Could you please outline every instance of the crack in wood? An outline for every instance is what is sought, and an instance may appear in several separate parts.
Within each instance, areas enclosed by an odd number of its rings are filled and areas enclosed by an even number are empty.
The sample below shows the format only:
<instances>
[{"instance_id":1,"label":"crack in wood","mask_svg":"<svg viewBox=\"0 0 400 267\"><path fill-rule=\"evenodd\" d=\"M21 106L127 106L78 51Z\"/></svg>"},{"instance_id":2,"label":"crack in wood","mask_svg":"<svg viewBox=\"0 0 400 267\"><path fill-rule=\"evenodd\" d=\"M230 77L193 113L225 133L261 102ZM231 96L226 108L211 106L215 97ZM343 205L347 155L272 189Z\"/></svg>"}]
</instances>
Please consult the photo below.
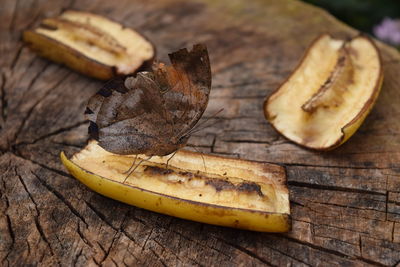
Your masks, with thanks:
<instances>
[{"instance_id":1,"label":"crack in wood","mask_svg":"<svg viewBox=\"0 0 400 267\"><path fill-rule=\"evenodd\" d=\"M395 228L396 224L394 221L393 223L391 235L391 241L394 242L395 240Z\"/></svg>"},{"instance_id":2,"label":"crack in wood","mask_svg":"<svg viewBox=\"0 0 400 267\"><path fill-rule=\"evenodd\" d=\"M214 85L212 89L214 90L230 88L241 87L252 85L259 85L263 83L270 84L271 84L269 80L254 80L256 81L251 81L240 83L224 84L220 84ZM265 96L266 95L261 96L264 98Z\"/></svg>"},{"instance_id":3,"label":"crack in wood","mask_svg":"<svg viewBox=\"0 0 400 267\"><path fill-rule=\"evenodd\" d=\"M103 252L105 255L106 251L105 248L103 246L100 242L96 241L96 242L99 247Z\"/></svg>"},{"instance_id":4,"label":"crack in wood","mask_svg":"<svg viewBox=\"0 0 400 267\"><path fill-rule=\"evenodd\" d=\"M81 229L80 222L79 220L77 223L77 232L79 236L84 243L92 248L93 248L93 244L86 238Z\"/></svg>"},{"instance_id":5,"label":"crack in wood","mask_svg":"<svg viewBox=\"0 0 400 267\"><path fill-rule=\"evenodd\" d=\"M66 10L73 9L75 5L76 0L70 0L69 4L67 4L69 5L65 8L66 9L61 11L64 12Z\"/></svg>"},{"instance_id":6,"label":"crack in wood","mask_svg":"<svg viewBox=\"0 0 400 267\"><path fill-rule=\"evenodd\" d=\"M2 121L1 126L2 128L7 118L8 102L7 100L5 86L7 81L6 74L4 73L2 73L2 83L0 88L1 98L1 115Z\"/></svg>"},{"instance_id":7,"label":"crack in wood","mask_svg":"<svg viewBox=\"0 0 400 267\"><path fill-rule=\"evenodd\" d=\"M31 247L28 240L25 241L25 242L27 246L28 250L27 257L29 257L31 253Z\"/></svg>"},{"instance_id":8,"label":"crack in wood","mask_svg":"<svg viewBox=\"0 0 400 267\"><path fill-rule=\"evenodd\" d=\"M88 201L84 200L85 204L93 211L95 215L99 218L107 225L115 231L119 231L119 229L113 225L108 221L107 221L106 217L91 204Z\"/></svg>"},{"instance_id":9,"label":"crack in wood","mask_svg":"<svg viewBox=\"0 0 400 267\"><path fill-rule=\"evenodd\" d=\"M144 225L144 226L148 226L147 222L135 216L135 214L131 214L129 218L134 220L135 221L136 221Z\"/></svg>"},{"instance_id":10,"label":"crack in wood","mask_svg":"<svg viewBox=\"0 0 400 267\"><path fill-rule=\"evenodd\" d=\"M329 169L329 168L338 169L346 169L365 170L393 170L393 168L385 167L366 167L354 166L350 166L342 165L344 166L336 165L325 165L311 164L297 163L293 163L277 162L271 161L273 162L267 162L270 163L281 164L288 167L311 167Z\"/></svg>"},{"instance_id":11,"label":"crack in wood","mask_svg":"<svg viewBox=\"0 0 400 267\"><path fill-rule=\"evenodd\" d=\"M311 265L302 260L298 258L296 258L282 251L272 247L267 244L265 244L265 246L272 250L277 252L295 261L302 263L307 266L311 266Z\"/></svg>"},{"instance_id":12,"label":"crack in wood","mask_svg":"<svg viewBox=\"0 0 400 267\"><path fill-rule=\"evenodd\" d=\"M184 262L184 260L180 258L180 256L172 249L168 249L168 253L169 251L176 259L177 260L182 263ZM167 250L166 249L166 247L160 243L160 242L155 239L152 240L158 245L163 248L163 251ZM192 260L191 258L190 260Z\"/></svg>"},{"instance_id":13,"label":"crack in wood","mask_svg":"<svg viewBox=\"0 0 400 267\"><path fill-rule=\"evenodd\" d=\"M240 159L240 157L241 159L240 154L236 153L230 153L224 152L212 151L214 152L210 152L216 155L222 155L227 156L231 158L236 158Z\"/></svg>"},{"instance_id":14,"label":"crack in wood","mask_svg":"<svg viewBox=\"0 0 400 267\"><path fill-rule=\"evenodd\" d=\"M132 256L135 260L135 264L137 264L138 265L143 264L139 258L137 258L135 254L130 251L130 244L128 244L128 246L126 250L127 253ZM131 265L126 264L125 261L125 256L122 262L124 265L125 266L130 267Z\"/></svg>"},{"instance_id":15,"label":"crack in wood","mask_svg":"<svg viewBox=\"0 0 400 267\"><path fill-rule=\"evenodd\" d=\"M104 258L100 261L99 265L103 265L104 262L108 257L111 251L113 246L117 239L119 239L121 233L118 231L116 231L114 235L110 245L105 254L103 257Z\"/></svg>"},{"instance_id":16,"label":"crack in wood","mask_svg":"<svg viewBox=\"0 0 400 267\"><path fill-rule=\"evenodd\" d=\"M22 94L22 96L17 99L18 101L16 106L18 107L21 106L21 102L24 101L26 93L30 91L31 89L29 86ZM30 62L26 65L25 72L30 70L33 65L36 61L37 59L41 59L39 57L35 56L34 56ZM32 79L35 79L36 76L41 75L41 73L37 73ZM15 84L13 84L14 87L9 86L11 87L9 88L15 88Z\"/></svg>"},{"instance_id":17,"label":"crack in wood","mask_svg":"<svg viewBox=\"0 0 400 267\"><path fill-rule=\"evenodd\" d=\"M119 231L131 241L135 244L139 245L139 244L135 239L135 238L128 233L125 229L124 227L125 227L126 220L129 216L130 219L130 210L128 210L125 214L121 222L120 226L118 230Z\"/></svg>"},{"instance_id":18,"label":"crack in wood","mask_svg":"<svg viewBox=\"0 0 400 267\"><path fill-rule=\"evenodd\" d=\"M15 25L16 19L16 17L18 13L19 0L16 0L11 19L9 26L9 32L12 33L14 32Z\"/></svg>"},{"instance_id":19,"label":"crack in wood","mask_svg":"<svg viewBox=\"0 0 400 267\"><path fill-rule=\"evenodd\" d=\"M10 208L10 203L6 194L5 193L0 197L4 198L6 206L4 213L4 214L6 218L7 229L11 239L11 243L10 245L7 253L1 261L2 262L4 262L6 260L8 263L8 257L13 250L15 243L15 235L14 230L12 226L10 215L7 214L9 206ZM4 192L6 191L6 187L5 183L4 178L2 178L3 184Z\"/></svg>"},{"instance_id":20,"label":"crack in wood","mask_svg":"<svg viewBox=\"0 0 400 267\"><path fill-rule=\"evenodd\" d=\"M214 100L218 99L223 100L257 100L264 101L265 95L254 95L252 96L218 96L211 98Z\"/></svg>"},{"instance_id":21,"label":"crack in wood","mask_svg":"<svg viewBox=\"0 0 400 267\"><path fill-rule=\"evenodd\" d=\"M9 248L7 253L2 260L2 262L7 261L9 266L8 256L10 255L14 248L15 244L15 234L12 225L10 217L8 214L5 214L6 218L8 231L10 235L12 243L11 244Z\"/></svg>"},{"instance_id":22,"label":"crack in wood","mask_svg":"<svg viewBox=\"0 0 400 267\"><path fill-rule=\"evenodd\" d=\"M344 187L340 186L328 185L314 184L289 180L288 183L289 186L304 187L314 189L318 189L332 191L336 191L354 193L366 194L384 196L387 194L374 191L362 189Z\"/></svg>"},{"instance_id":23,"label":"crack in wood","mask_svg":"<svg viewBox=\"0 0 400 267\"><path fill-rule=\"evenodd\" d=\"M19 100L17 106L18 108L21 104L21 102L25 100L25 95L31 91L33 86L36 82L43 74L50 65L51 67L51 62L48 62L46 61L41 70L39 70L33 78L32 78L27 87L23 92L22 95ZM35 56L29 63L26 68L25 71L29 71L32 67L36 61L37 60L42 58Z\"/></svg>"},{"instance_id":24,"label":"crack in wood","mask_svg":"<svg viewBox=\"0 0 400 267\"><path fill-rule=\"evenodd\" d=\"M159 255L151 248L148 249L156 256L156 257L164 267L167 267L168 266L163 260L160 255Z\"/></svg>"},{"instance_id":25,"label":"crack in wood","mask_svg":"<svg viewBox=\"0 0 400 267\"><path fill-rule=\"evenodd\" d=\"M51 67L51 62L46 62L43 66L41 70L39 70L35 76L32 79L28 85L26 89L23 93L19 103L20 106L21 101L23 101L27 92L31 91L31 90L33 86L36 82L43 74L50 65ZM30 69L31 66L31 64L32 66L36 59L35 57L31 62L27 69Z\"/></svg>"},{"instance_id":26,"label":"crack in wood","mask_svg":"<svg viewBox=\"0 0 400 267\"><path fill-rule=\"evenodd\" d=\"M367 210L376 211L380 213L384 213L387 214L385 212L380 210L369 208L361 208L352 206L336 204L337 203L330 203L314 201L308 201L311 203L320 204L324 205L337 207L342 208L354 209L359 210ZM358 215L357 216L358 218L362 218L371 220L371 218ZM389 221L387 220L376 219L374 220L381 221Z\"/></svg>"},{"instance_id":27,"label":"crack in wood","mask_svg":"<svg viewBox=\"0 0 400 267\"><path fill-rule=\"evenodd\" d=\"M52 187L46 182L38 176L35 172L31 172L44 187L55 196L63 203L67 206L72 213L83 222L86 226L87 227L89 226L85 219L62 194Z\"/></svg>"},{"instance_id":28,"label":"crack in wood","mask_svg":"<svg viewBox=\"0 0 400 267\"><path fill-rule=\"evenodd\" d=\"M207 115L203 115L201 119L203 120L210 119L217 119L222 121L226 120L224 121L229 121L243 119L254 119L254 116L242 116L228 117L216 116L210 117L208 113Z\"/></svg>"},{"instance_id":29,"label":"crack in wood","mask_svg":"<svg viewBox=\"0 0 400 267\"><path fill-rule=\"evenodd\" d=\"M216 135L213 135L213 138L211 146L211 153L216 153L214 152L215 148L215 145L217 137Z\"/></svg>"},{"instance_id":30,"label":"crack in wood","mask_svg":"<svg viewBox=\"0 0 400 267\"><path fill-rule=\"evenodd\" d=\"M82 121L81 121L69 126L63 127L54 131L41 136L37 138L32 141L28 142L23 141L15 144L12 146L16 147L26 145L31 145L35 144L40 141L58 134L70 131L83 125L89 122L86 120Z\"/></svg>"},{"instance_id":31,"label":"crack in wood","mask_svg":"<svg viewBox=\"0 0 400 267\"><path fill-rule=\"evenodd\" d=\"M216 239L221 241L226 244L234 248L234 249L238 250L252 258L257 260L264 264L270 266L275 267L278 265L275 265L268 261L264 258L249 250L243 247L233 243L227 241L218 237L215 237Z\"/></svg>"},{"instance_id":32,"label":"crack in wood","mask_svg":"<svg viewBox=\"0 0 400 267\"><path fill-rule=\"evenodd\" d=\"M385 211L385 219L388 220L388 209L389 195L389 191L386 191ZM386 184L386 190L387 188L387 182Z\"/></svg>"},{"instance_id":33,"label":"crack in wood","mask_svg":"<svg viewBox=\"0 0 400 267\"><path fill-rule=\"evenodd\" d=\"M318 234L312 234L313 237L318 238L324 239L330 241L338 242L347 244L353 247L355 247L359 244L348 242L350 241L347 241L335 238L331 236L322 235ZM313 226L311 223L310 226Z\"/></svg>"},{"instance_id":34,"label":"crack in wood","mask_svg":"<svg viewBox=\"0 0 400 267\"><path fill-rule=\"evenodd\" d=\"M149 234L148 234L144 243L142 247L141 248L141 252L143 252L148 241L154 230L154 227L152 227Z\"/></svg>"},{"instance_id":35,"label":"crack in wood","mask_svg":"<svg viewBox=\"0 0 400 267\"><path fill-rule=\"evenodd\" d=\"M24 160L26 160L47 170L55 173L64 177L75 180L70 174L60 170L52 168L36 161L23 156L17 151L13 151L15 152L9 152L16 157L20 158Z\"/></svg>"},{"instance_id":36,"label":"crack in wood","mask_svg":"<svg viewBox=\"0 0 400 267\"><path fill-rule=\"evenodd\" d=\"M320 234L316 234L314 228L314 224L310 222L302 220L297 219L293 219L293 221L298 222L300 222L305 223L310 225L310 231L313 241L315 241L315 239L319 237L325 239L330 240L337 241L341 243L345 243L351 245L351 246L355 246L357 244L351 242L335 238L331 236L322 235ZM329 225L329 228L336 228L334 227L330 227ZM319 226L321 225L316 225ZM290 232L289 235L291 234ZM270 248L272 249L271 246Z\"/></svg>"},{"instance_id":37,"label":"crack in wood","mask_svg":"<svg viewBox=\"0 0 400 267\"><path fill-rule=\"evenodd\" d=\"M18 136L23 129L29 119L33 113L33 112L38 105L54 90L59 86L70 76L71 72L66 75L58 82L55 85L45 92L45 94L37 101L31 107L26 114L22 119L22 123L21 124L18 128L13 139L12 143L15 143L18 138ZM27 90L31 89L29 88L29 86Z\"/></svg>"},{"instance_id":38,"label":"crack in wood","mask_svg":"<svg viewBox=\"0 0 400 267\"><path fill-rule=\"evenodd\" d=\"M227 143L242 143L246 144L247 143L252 144L269 145L274 145L274 143L272 140L271 142L267 141L261 141L246 139L236 139L232 140L220 140Z\"/></svg>"},{"instance_id":39,"label":"crack in wood","mask_svg":"<svg viewBox=\"0 0 400 267\"><path fill-rule=\"evenodd\" d=\"M35 225L38 231L41 238L46 244L49 249L52 256L53 256L57 255L54 252L50 242L48 239L42 226L40 223L40 217L41 215L40 210L38 207L38 205L34 199L25 182L21 175L17 172L17 167L14 168L15 174L18 178L29 198L33 204L35 209L35 213L33 217Z\"/></svg>"},{"instance_id":40,"label":"crack in wood","mask_svg":"<svg viewBox=\"0 0 400 267\"><path fill-rule=\"evenodd\" d=\"M302 222L308 223L313 226L325 226L329 228L333 228L341 230L343 230L360 234L368 235L371 238L375 238L371 236L370 236L368 232L363 231L359 231L352 228L346 228L340 227L336 225L333 225L321 223L315 224L311 221L309 221L301 220L297 218L293 218L294 220ZM297 205L305 208L309 210L314 213L318 213L320 214L322 212L313 209L309 207L296 202L291 200L291 204ZM358 219L358 216L354 216L357 217ZM370 218L369 220L371 220ZM341 241L343 241L342 239Z\"/></svg>"},{"instance_id":41,"label":"crack in wood","mask_svg":"<svg viewBox=\"0 0 400 267\"><path fill-rule=\"evenodd\" d=\"M312 236L316 238L320 238L325 239L331 241L333 241L347 244L353 247L355 247L359 244L352 243L348 241L343 240L335 238L331 236L322 235L313 233ZM310 226L315 226L312 224L310 224Z\"/></svg>"},{"instance_id":42,"label":"crack in wood","mask_svg":"<svg viewBox=\"0 0 400 267\"><path fill-rule=\"evenodd\" d=\"M72 261L73 266L77 266L78 261L82 254L83 249L81 248L77 254L74 258L73 263Z\"/></svg>"},{"instance_id":43,"label":"crack in wood","mask_svg":"<svg viewBox=\"0 0 400 267\"><path fill-rule=\"evenodd\" d=\"M119 266L117 262L112 258L110 259L116 267L118 267Z\"/></svg>"},{"instance_id":44,"label":"crack in wood","mask_svg":"<svg viewBox=\"0 0 400 267\"><path fill-rule=\"evenodd\" d=\"M173 229L171 229L172 232L187 240L196 244L204 248L213 250L217 252L222 255L226 256L228 259L232 258L231 255L228 254L218 249L211 246L205 245L200 242L197 241Z\"/></svg>"},{"instance_id":45,"label":"crack in wood","mask_svg":"<svg viewBox=\"0 0 400 267\"><path fill-rule=\"evenodd\" d=\"M200 145L190 144L191 143L187 144L186 145L185 147L200 148L207 148L211 149L213 147L210 145Z\"/></svg>"},{"instance_id":46,"label":"crack in wood","mask_svg":"<svg viewBox=\"0 0 400 267\"><path fill-rule=\"evenodd\" d=\"M285 256L289 258L293 261L299 262L302 263L307 266L311 266L310 264L305 262L302 260L298 258L296 258L276 248L270 246L266 243L263 244L263 245L276 252ZM213 236L216 238L216 239L230 246L232 246L232 244L221 238Z\"/></svg>"},{"instance_id":47,"label":"crack in wood","mask_svg":"<svg viewBox=\"0 0 400 267\"><path fill-rule=\"evenodd\" d=\"M387 203L391 203L397 205L399 205L400 207L400 202L392 200L388 200ZM399 213L395 213L393 214L397 214Z\"/></svg>"},{"instance_id":48,"label":"crack in wood","mask_svg":"<svg viewBox=\"0 0 400 267\"><path fill-rule=\"evenodd\" d=\"M106 218L102 213L97 210L95 207L85 200L84 201L86 204L96 215L99 218L115 231L110 247L106 250L99 242L97 242L101 249L104 253L104 255L102 259L98 265L102 265L109 255L112 249L113 243L114 243L117 236L117 234L119 234L118 238L120 238L121 234L127 237L129 240L138 245L137 241L128 233L126 232L124 228L123 229L127 216L128 218L129 211L125 213L124 217L122 218L121 223L119 228L114 227Z\"/></svg>"},{"instance_id":49,"label":"crack in wood","mask_svg":"<svg viewBox=\"0 0 400 267\"><path fill-rule=\"evenodd\" d=\"M101 265L100 264L93 256L92 259L95 265L101 267L99 266L103 266Z\"/></svg>"},{"instance_id":50,"label":"crack in wood","mask_svg":"<svg viewBox=\"0 0 400 267\"><path fill-rule=\"evenodd\" d=\"M361 155L370 154L399 154L399 151L362 151L358 152L347 152L344 154L342 155L354 155L363 154Z\"/></svg>"},{"instance_id":51,"label":"crack in wood","mask_svg":"<svg viewBox=\"0 0 400 267\"><path fill-rule=\"evenodd\" d=\"M40 11L39 11L29 23L28 23L23 31L25 31L31 29L36 22L38 21L42 14ZM38 0L35 0L35 4L36 2Z\"/></svg>"},{"instance_id":52,"label":"crack in wood","mask_svg":"<svg viewBox=\"0 0 400 267\"><path fill-rule=\"evenodd\" d=\"M380 263L364 258L360 256L348 255L341 252L323 247L307 242L300 240L287 236L281 236L284 238L292 242L307 246L314 249L321 251L338 256L338 257L343 258L350 259L355 258L365 263L366 263L377 266L386 266Z\"/></svg>"},{"instance_id":53,"label":"crack in wood","mask_svg":"<svg viewBox=\"0 0 400 267\"><path fill-rule=\"evenodd\" d=\"M16 54L11 62L10 67L11 71L13 71L14 70L16 65L19 60L24 47L25 47L24 45L20 44L19 43L19 47Z\"/></svg>"},{"instance_id":54,"label":"crack in wood","mask_svg":"<svg viewBox=\"0 0 400 267\"><path fill-rule=\"evenodd\" d=\"M76 148L81 150L84 146L85 145L80 145L64 142L60 142L50 141L52 144L64 146L69 147Z\"/></svg>"}]
</instances>

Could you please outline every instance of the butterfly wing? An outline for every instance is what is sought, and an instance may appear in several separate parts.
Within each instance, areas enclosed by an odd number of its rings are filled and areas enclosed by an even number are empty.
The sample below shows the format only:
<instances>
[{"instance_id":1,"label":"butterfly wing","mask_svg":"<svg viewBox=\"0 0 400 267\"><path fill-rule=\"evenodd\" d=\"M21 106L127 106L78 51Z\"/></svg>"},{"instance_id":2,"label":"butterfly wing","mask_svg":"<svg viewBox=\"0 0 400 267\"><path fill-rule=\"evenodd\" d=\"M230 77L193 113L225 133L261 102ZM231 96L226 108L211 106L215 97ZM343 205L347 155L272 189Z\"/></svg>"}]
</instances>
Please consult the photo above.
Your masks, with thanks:
<instances>
[{"instance_id":1,"label":"butterfly wing","mask_svg":"<svg viewBox=\"0 0 400 267\"><path fill-rule=\"evenodd\" d=\"M165 155L173 152L186 143L189 130L193 128L202 115L207 105L211 84L211 72L207 50L204 45L195 45L191 51L183 49L169 55L172 65L159 64L154 67L153 73L145 72L138 73L135 77L130 77L125 80L119 79L109 82L94 96L90 99L85 113L90 121L89 132L91 136L99 141L99 145L110 152L118 154L136 154L143 153L149 155Z\"/></svg>"},{"instance_id":2,"label":"butterfly wing","mask_svg":"<svg viewBox=\"0 0 400 267\"><path fill-rule=\"evenodd\" d=\"M206 46L201 44L193 45L193 50L182 49L169 55L172 66L167 66L163 64L159 64L154 67L154 72L155 78L163 92L163 97L165 104L165 108L172 118L174 131L174 138L179 138L184 135L196 125L207 107L211 85L211 72L208 54Z\"/></svg>"},{"instance_id":3,"label":"butterfly wing","mask_svg":"<svg viewBox=\"0 0 400 267\"><path fill-rule=\"evenodd\" d=\"M108 151L118 154L131 154L148 153L166 134L167 131L172 132L171 124L168 119L168 115L164 109L162 97L152 79L151 73L140 73L134 78L129 78L125 81L117 79L108 83L95 95L90 99L85 113L90 121L89 132L90 136L99 141L99 145Z\"/></svg>"}]
</instances>

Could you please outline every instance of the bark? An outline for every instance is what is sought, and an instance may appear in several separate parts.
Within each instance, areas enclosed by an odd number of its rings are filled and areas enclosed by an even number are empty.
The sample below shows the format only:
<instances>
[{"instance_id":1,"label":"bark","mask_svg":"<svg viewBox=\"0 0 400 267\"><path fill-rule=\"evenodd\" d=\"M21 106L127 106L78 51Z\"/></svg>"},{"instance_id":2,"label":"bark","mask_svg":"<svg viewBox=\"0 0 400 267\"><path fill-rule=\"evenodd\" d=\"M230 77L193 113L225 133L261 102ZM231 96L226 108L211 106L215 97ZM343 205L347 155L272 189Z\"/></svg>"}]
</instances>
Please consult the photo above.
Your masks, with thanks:
<instances>
[{"instance_id":1,"label":"bark","mask_svg":"<svg viewBox=\"0 0 400 267\"><path fill-rule=\"evenodd\" d=\"M0 162L0 263L4 266L38 265L43 266L132 265L166 266L177 265L224 266L341 265L395 265L400 263L400 129L398 104L400 100L400 55L392 48L379 44L384 64L384 85L377 104L360 129L347 143L332 152L320 153L303 149L281 138L264 119L262 108L264 98L277 88L294 68L308 44L320 33L329 32L338 37L352 37L358 33L336 20L324 11L296 1L190 1L177 0L161 1L48 1L42 0L22 1L4 0L0 12L0 147L1 151ZM90 11L104 15L142 32L155 43L160 60L167 60L167 53L198 42L205 42L208 46L213 72L213 86L210 102L204 118L224 107L224 111L218 115L219 123L196 133L189 142L200 151L280 164L287 168L294 230L287 234L263 234L208 225L177 219L129 206L101 196L87 189L66 172L59 160L60 151L66 151L70 155L84 146L87 140L87 125L83 116L87 99L100 88L101 83L38 57L20 42L21 32L39 23L40 19L58 14L68 8Z\"/></svg>"}]
</instances>

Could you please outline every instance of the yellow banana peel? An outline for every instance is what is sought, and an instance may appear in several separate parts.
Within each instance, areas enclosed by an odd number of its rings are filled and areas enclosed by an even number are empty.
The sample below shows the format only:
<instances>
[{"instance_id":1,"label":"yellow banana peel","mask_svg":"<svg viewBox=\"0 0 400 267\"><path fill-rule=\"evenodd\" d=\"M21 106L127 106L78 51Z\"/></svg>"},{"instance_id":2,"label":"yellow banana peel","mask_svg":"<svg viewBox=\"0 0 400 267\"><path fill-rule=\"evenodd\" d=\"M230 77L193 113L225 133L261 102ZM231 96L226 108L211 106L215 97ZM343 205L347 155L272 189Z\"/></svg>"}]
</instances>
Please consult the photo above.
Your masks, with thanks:
<instances>
[{"instance_id":1,"label":"yellow banana peel","mask_svg":"<svg viewBox=\"0 0 400 267\"><path fill-rule=\"evenodd\" d=\"M72 175L91 189L107 197L135 206L160 213L185 219L211 224L264 232L286 232L290 230L291 223L288 192L284 167L276 165L222 157L186 151L178 151L165 168L169 157L154 157L147 161L143 161L127 179L125 173L133 163L135 155L126 156L113 154L104 150L94 141L70 159L62 152L61 161ZM147 157L140 154L136 162Z\"/></svg>"}]
</instances>

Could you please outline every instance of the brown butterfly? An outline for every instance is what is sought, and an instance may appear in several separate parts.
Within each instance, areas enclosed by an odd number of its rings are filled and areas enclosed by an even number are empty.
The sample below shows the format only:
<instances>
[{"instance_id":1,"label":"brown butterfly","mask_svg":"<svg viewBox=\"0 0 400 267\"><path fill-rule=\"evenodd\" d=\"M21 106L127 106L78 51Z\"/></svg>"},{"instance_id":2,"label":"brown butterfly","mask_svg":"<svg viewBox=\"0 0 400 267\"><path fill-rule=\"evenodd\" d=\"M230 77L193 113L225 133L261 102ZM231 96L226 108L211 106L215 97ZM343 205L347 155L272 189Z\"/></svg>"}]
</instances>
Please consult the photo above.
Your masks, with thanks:
<instances>
[{"instance_id":1,"label":"brown butterfly","mask_svg":"<svg viewBox=\"0 0 400 267\"><path fill-rule=\"evenodd\" d=\"M93 139L98 140L100 146L110 152L118 154L145 154L149 156L163 156L174 152L185 145L193 130L206 108L208 102L211 85L211 71L206 45L198 44L193 46L193 50L182 49L169 55L172 65L168 66L162 63L154 64L152 72L139 72L135 76L124 79L120 78L107 83L97 94L90 98L85 113L90 122L89 133Z\"/></svg>"}]
</instances>

